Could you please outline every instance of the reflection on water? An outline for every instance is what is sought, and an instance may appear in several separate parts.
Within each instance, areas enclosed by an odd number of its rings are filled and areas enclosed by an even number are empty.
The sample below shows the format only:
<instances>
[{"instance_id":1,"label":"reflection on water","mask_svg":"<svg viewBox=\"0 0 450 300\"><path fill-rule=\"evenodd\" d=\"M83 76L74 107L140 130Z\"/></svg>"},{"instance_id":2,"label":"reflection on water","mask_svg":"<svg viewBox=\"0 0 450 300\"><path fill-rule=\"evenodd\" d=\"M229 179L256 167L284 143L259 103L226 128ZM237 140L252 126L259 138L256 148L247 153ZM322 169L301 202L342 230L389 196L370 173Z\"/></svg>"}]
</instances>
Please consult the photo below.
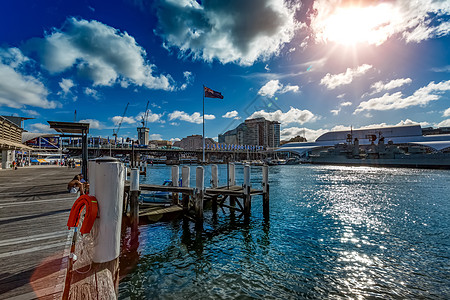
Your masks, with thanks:
<instances>
[{"instance_id":1,"label":"reflection on water","mask_svg":"<svg viewBox=\"0 0 450 300\"><path fill-rule=\"evenodd\" d=\"M125 240L121 259L122 277L119 289L121 299L186 298L196 299L269 298L450 298L450 292L450 224L449 185L450 175L449 171L350 167L310 166L270 166L270 181L271 191L270 216L265 218L262 209L262 199L255 197L252 206L252 216L248 222L224 209L218 209L217 214L206 210L204 232L195 231L194 225L181 220L140 226L138 245ZM170 176L170 168L157 166L150 170L149 183L159 183ZM261 173L256 166L252 171L252 185L259 188ZM220 181L225 184L226 166L219 166ZM242 168L237 168L238 181L242 181Z\"/></svg>"}]
</instances>

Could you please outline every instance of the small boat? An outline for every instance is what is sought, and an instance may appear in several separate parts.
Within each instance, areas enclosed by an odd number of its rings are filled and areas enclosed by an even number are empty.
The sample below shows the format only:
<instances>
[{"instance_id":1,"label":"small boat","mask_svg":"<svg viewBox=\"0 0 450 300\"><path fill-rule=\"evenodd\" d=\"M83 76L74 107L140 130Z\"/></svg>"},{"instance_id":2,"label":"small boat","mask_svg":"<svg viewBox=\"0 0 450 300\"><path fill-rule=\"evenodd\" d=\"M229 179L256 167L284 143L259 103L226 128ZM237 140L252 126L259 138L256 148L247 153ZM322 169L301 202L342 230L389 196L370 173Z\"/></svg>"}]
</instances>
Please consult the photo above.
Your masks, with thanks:
<instances>
[{"instance_id":1,"label":"small boat","mask_svg":"<svg viewBox=\"0 0 450 300\"><path fill-rule=\"evenodd\" d=\"M173 195L169 192L161 191L157 191L155 192L141 193L139 197L140 202L144 203L144 204L148 203L149 204L167 204L172 202L171 195ZM173 184L171 180L165 180L163 184L163 186L173 186Z\"/></svg>"}]
</instances>

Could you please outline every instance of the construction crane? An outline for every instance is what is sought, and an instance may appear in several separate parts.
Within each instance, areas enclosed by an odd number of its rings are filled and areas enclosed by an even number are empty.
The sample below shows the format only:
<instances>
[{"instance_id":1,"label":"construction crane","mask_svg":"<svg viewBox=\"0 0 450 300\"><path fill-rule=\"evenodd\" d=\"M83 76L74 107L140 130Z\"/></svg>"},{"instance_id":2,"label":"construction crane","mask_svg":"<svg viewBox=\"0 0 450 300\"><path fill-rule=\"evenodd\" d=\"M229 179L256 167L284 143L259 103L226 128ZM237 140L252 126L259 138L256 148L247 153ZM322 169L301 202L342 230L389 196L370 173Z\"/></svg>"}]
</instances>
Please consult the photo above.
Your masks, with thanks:
<instances>
[{"instance_id":1,"label":"construction crane","mask_svg":"<svg viewBox=\"0 0 450 300\"><path fill-rule=\"evenodd\" d=\"M143 116L142 117L142 122L141 120L142 126L146 128L147 127L146 124L147 126L148 116L148 108L149 102L148 100L146 107L146 109Z\"/></svg>"},{"instance_id":2,"label":"construction crane","mask_svg":"<svg viewBox=\"0 0 450 300\"><path fill-rule=\"evenodd\" d=\"M124 111L119 123L117 124L117 128L115 129L113 129L113 135L115 139L115 144L117 144L117 136L123 121L128 107L129 105L129 103L127 103L127 104Z\"/></svg>"}]
</instances>

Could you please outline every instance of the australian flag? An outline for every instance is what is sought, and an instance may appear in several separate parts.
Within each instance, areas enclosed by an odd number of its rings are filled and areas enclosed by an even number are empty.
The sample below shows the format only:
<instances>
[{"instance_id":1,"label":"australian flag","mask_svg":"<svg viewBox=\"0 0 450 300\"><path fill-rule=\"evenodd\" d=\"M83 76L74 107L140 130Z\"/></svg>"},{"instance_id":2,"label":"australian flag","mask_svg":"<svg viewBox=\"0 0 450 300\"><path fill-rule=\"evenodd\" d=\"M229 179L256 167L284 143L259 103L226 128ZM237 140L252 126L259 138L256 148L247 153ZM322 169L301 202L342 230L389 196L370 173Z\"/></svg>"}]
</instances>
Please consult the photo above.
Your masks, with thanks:
<instances>
[{"instance_id":1,"label":"australian flag","mask_svg":"<svg viewBox=\"0 0 450 300\"><path fill-rule=\"evenodd\" d=\"M213 90L205 86L204 87L204 96L208 98L217 98L222 99L224 98L223 95L219 92Z\"/></svg>"}]
</instances>

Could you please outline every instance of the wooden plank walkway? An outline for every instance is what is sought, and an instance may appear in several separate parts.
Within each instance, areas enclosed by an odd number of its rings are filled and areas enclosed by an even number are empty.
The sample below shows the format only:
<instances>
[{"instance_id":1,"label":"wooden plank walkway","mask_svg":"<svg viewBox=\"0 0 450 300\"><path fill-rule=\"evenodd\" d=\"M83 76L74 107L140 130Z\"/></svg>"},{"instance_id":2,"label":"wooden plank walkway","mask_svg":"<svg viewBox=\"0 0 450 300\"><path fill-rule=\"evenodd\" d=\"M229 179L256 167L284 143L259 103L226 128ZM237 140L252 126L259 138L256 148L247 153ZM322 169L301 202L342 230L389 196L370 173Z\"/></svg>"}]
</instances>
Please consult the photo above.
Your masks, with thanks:
<instances>
[{"instance_id":1,"label":"wooden plank walkway","mask_svg":"<svg viewBox=\"0 0 450 300\"><path fill-rule=\"evenodd\" d=\"M77 195L67 193L67 183L77 174L81 172L80 168L70 169L65 167L47 166L34 167L20 168L16 170L0 170L0 299L61 299L64 286L70 246L72 239L72 230L67 229L66 224L71 207Z\"/></svg>"}]
</instances>

